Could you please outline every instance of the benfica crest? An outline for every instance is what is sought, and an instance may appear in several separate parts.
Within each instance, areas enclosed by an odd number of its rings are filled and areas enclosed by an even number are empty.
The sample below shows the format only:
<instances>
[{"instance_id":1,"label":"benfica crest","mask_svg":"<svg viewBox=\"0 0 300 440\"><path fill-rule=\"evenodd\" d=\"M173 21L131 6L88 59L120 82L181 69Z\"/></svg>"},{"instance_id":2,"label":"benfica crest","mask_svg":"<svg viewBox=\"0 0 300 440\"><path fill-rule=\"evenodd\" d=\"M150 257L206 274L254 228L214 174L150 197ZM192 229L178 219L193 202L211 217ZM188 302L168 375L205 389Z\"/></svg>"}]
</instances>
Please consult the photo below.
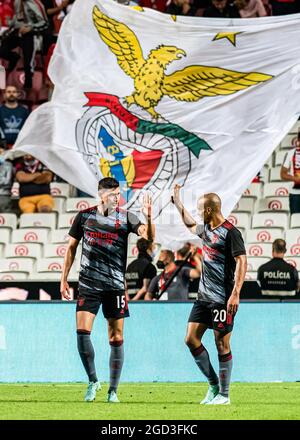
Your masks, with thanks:
<instances>
[{"instance_id":1,"label":"benfica crest","mask_svg":"<svg viewBox=\"0 0 300 440\"><path fill-rule=\"evenodd\" d=\"M85 93L88 99L87 110L77 124L76 129L76 135L77 145L84 158L98 177L114 177L119 181L125 183L125 187L122 192L127 209L133 206L138 209L140 191L150 191L155 202L161 191L171 188L175 180L184 183L191 168L191 156L199 157L201 149L211 150L209 146L205 141L186 131L177 125L167 122L156 123L139 117L126 109L120 98L109 94L93 93Z\"/></svg>"},{"instance_id":2,"label":"benfica crest","mask_svg":"<svg viewBox=\"0 0 300 440\"><path fill-rule=\"evenodd\" d=\"M231 94L268 80L271 76L256 72L239 72L212 66L191 65L167 75L167 66L187 55L185 51L175 46L160 45L153 48L145 58L139 41L133 30L123 23L108 16L95 5L92 15L94 27L103 42L115 56L119 67L124 73L132 78L134 89L132 94L121 98L112 94L87 92L87 110L77 124L76 131L77 146L98 177L114 176L119 182L125 182L126 190L123 194L126 207L138 209L139 191L146 190L150 192L154 202L163 191L171 188L175 180L183 186L191 169L192 158L198 158L201 150L212 150L208 143L193 133L188 132L178 125L168 121L157 111L162 97L187 102L194 102L204 98Z\"/></svg>"}]
</instances>

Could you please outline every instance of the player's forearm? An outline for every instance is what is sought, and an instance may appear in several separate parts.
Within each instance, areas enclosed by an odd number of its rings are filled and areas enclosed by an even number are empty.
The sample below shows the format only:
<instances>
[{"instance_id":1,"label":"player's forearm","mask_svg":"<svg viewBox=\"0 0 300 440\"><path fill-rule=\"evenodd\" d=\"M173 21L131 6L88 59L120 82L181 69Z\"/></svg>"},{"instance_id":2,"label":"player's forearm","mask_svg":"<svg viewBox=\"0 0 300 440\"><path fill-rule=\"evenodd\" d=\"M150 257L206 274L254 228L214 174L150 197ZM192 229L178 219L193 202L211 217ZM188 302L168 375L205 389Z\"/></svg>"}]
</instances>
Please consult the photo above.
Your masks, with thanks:
<instances>
[{"instance_id":1,"label":"player's forearm","mask_svg":"<svg viewBox=\"0 0 300 440\"><path fill-rule=\"evenodd\" d=\"M74 261L76 253L76 249L69 247L66 252L64 260L63 268L62 272L61 281L67 281L67 280L69 273Z\"/></svg>"},{"instance_id":2,"label":"player's forearm","mask_svg":"<svg viewBox=\"0 0 300 440\"><path fill-rule=\"evenodd\" d=\"M151 219L146 226L146 234L147 240L148 240L153 242L155 239L155 226L156 225L152 224Z\"/></svg>"},{"instance_id":3,"label":"player's forearm","mask_svg":"<svg viewBox=\"0 0 300 440\"><path fill-rule=\"evenodd\" d=\"M183 222L188 229L195 229L197 225L196 221L194 219L190 213L184 208L184 206L181 201L175 201L175 203L174 203L181 217Z\"/></svg>"},{"instance_id":4,"label":"player's forearm","mask_svg":"<svg viewBox=\"0 0 300 440\"><path fill-rule=\"evenodd\" d=\"M242 256L239 258L237 258L237 261L235 275L235 282L233 290L234 294L239 295L244 282L245 277L247 268L247 261L246 256Z\"/></svg>"}]
</instances>

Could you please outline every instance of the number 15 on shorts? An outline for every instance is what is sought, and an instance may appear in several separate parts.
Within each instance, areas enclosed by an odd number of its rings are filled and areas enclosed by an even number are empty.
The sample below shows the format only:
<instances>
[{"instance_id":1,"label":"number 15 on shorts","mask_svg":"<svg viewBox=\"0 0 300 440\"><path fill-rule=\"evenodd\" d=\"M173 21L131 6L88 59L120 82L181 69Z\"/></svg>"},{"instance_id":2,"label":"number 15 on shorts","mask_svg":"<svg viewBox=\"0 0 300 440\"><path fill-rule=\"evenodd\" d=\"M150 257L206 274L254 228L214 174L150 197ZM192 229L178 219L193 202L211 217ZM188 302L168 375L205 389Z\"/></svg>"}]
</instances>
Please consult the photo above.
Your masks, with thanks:
<instances>
[{"instance_id":1,"label":"number 15 on shorts","mask_svg":"<svg viewBox=\"0 0 300 440\"><path fill-rule=\"evenodd\" d=\"M117 301L117 308L120 309L124 309L126 305L126 300L125 295L121 295L116 297Z\"/></svg>"}]
</instances>

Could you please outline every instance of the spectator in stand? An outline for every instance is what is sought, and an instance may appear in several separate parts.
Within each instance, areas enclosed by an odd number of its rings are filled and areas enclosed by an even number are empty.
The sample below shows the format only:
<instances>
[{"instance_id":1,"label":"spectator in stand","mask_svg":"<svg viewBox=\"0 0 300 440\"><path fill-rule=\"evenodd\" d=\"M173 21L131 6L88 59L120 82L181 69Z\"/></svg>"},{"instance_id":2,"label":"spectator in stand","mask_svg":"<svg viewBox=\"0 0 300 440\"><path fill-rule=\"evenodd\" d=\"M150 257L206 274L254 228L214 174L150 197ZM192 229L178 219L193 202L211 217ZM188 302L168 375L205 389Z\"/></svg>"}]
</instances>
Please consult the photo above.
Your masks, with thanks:
<instances>
[{"instance_id":1,"label":"spectator in stand","mask_svg":"<svg viewBox=\"0 0 300 440\"><path fill-rule=\"evenodd\" d=\"M125 276L127 287L128 293L132 300L136 300L143 299L146 293L150 283L152 279L156 276L157 272L156 267L152 264L153 254L153 249L155 245L151 242L141 237L137 242L138 254L138 258L133 261L128 265Z\"/></svg>"},{"instance_id":2,"label":"spectator in stand","mask_svg":"<svg viewBox=\"0 0 300 440\"><path fill-rule=\"evenodd\" d=\"M174 274L178 267L175 263L175 257L173 251L165 249L161 251L157 265L158 269L163 269L162 273L153 278L149 286L148 291L145 297L145 300L159 299L158 295L164 291L160 299L169 300L179 300L186 301L188 300L189 286L190 279L200 278L201 269L201 260L197 255L193 255L197 263L197 267L193 269L183 266L171 282L169 286L165 289L166 284Z\"/></svg>"},{"instance_id":3,"label":"spectator in stand","mask_svg":"<svg viewBox=\"0 0 300 440\"><path fill-rule=\"evenodd\" d=\"M300 1L298 0L271 0L272 8L272 13L277 16L279 15L283 15L292 14L300 12Z\"/></svg>"},{"instance_id":4,"label":"spectator in stand","mask_svg":"<svg viewBox=\"0 0 300 440\"><path fill-rule=\"evenodd\" d=\"M300 131L298 134L298 138L296 142L296 148L291 149L286 155L284 162L281 168L281 179L285 181L290 181L294 182L293 188L290 191L289 197L290 209L291 214L300 213Z\"/></svg>"},{"instance_id":5,"label":"spectator in stand","mask_svg":"<svg viewBox=\"0 0 300 440\"><path fill-rule=\"evenodd\" d=\"M299 276L296 268L284 261L284 255L286 252L286 242L282 239L277 239L273 242L272 251L272 259L258 268L258 281L261 287L262 293L264 295L289 296L294 296L299 288Z\"/></svg>"},{"instance_id":6,"label":"spectator in stand","mask_svg":"<svg viewBox=\"0 0 300 440\"><path fill-rule=\"evenodd\" d=\"M167 7L165 11L167 13L171 15L177 15L194 16L196 12L196 9L192 1L193 0L171 0L171 2Z\"/></svg>"},{"instance_id":7,"label":"spectator in stand","mask_svg":"<svg viewBox=\"0 0 300 440\"><path fill-rule=\"evenodd\" d=\"M4 93L4 104L0 108L0 128L5 138L8 150L12 147L15 142L17 137L27 118L29 114L28 109L18 103L18 98L19 92L15 86L7 86Z\"/></svg>"},{"instance_id":8,"label":"spectator in stand","mask_svg":"<svg viewBox=\"0 0 300 440\"><path fill-rule=\"evenodd\" d=\"M21 55L12 50L20 46L23 52L25 79L24 87L28 89L32 89L32 81L35 52L34 47L34 35L44 32L48 26L47 16L44 8L40 0L15 0L14 6L15 8L15 14L11 22L8 30L2 35L2 44L0 48L0 58L3 58L9 61L9 65L7 71L10 72L14 69Z\"/></svg>"},{"instance_id":9,"label":"spectator in stand","mask_svg":"<svg viewBox=\"0 0 300 440\"><path fill-rule=\"evenodd\" d=\"M239 11L240 17L243 18L251 18L267 16L267 13L263 4L262 0L235 0L234 2Z\"/></svg>"},{"instance_id":10,"label":"spectator in stand","mask_svg":"<svg viewBox=\"0 0 300 440\"><path fill-rule=\"evenodd\" d=\"M6 212L10 212L14 211L11 198L11 190L13 183L14 172L13 171L13 166L11 162L4 159L3 154L5 150L0 147L0 213Z\"/></svg>"},{"instance_id":11,"label":"spectator in stand","mask_svg":"<svg viewBox=\"0 0 300 440\"><path fill-rule=\"evenodd\" d=\"M49 24L48 28L46 30L43 34L43 54L46 56L51 45L56 43L57 37L53 34L55 34L55 23L54 21L61 12L66 10L66 9L69 4L69 0L64 0L59 4L54 0L41 0L44 6L47 16Z\"/></svg>"},{"instance_id":12,"label":"spectator in stand","mask_svg":"<svg viewBox=\"0 0 300 440\"><path fill-rule=\"evenodd\" d=\"M193 255L197 254L198 258L202 258L201 257L200 249L199 249L190 243L188 241L185 245L176 252L176 257L175 264L177 265L181 265L183 260L186 260L185 264L184 262L184 267L193 268L197 267L198 261L194 261ZM189 285L189 292L198 292L200 278L194 278L196 279L191 279ZM187 259L188 255L190 257Z\"/></svg>"},{"instance_id":13,"label":"spectator in stand","mask_svg":"<svg viewBox=\"0 0 300 440\"><path fill-rule=\"evenodd\" d=\"M166 6L168 2L168 0L139 0L139 6L144 7L145 7L157 10L161 12L165 12L166 10Z\"/></svg>"},{"instance_id":14,"label":"spectator in stand","mask_svg":"<svg viewBox=\"0 0 300 440\"><path fill-rule=\"evenodd\" d=\"M239 12L237 8L234 4L229 3L229 1L225 0L211 0L211 4L204 11L203 16L205 17L218 18L240 18L240 16Z\"/></svg>"},{"instance_id":15,"label":"spectator in stand","mask_svg":"<svg viewBox=\"0 0 300 440\"><path fill-rule=\"evenodd\" d=\"M52 181L53 175L51 171L44 166L41 162L27 153L16 166L16 179L20 185L20 195L19 206L22 213L47 212L51 212L54 206L54 201L50 193L50 182Z\"/></svg>"}]
</instances>

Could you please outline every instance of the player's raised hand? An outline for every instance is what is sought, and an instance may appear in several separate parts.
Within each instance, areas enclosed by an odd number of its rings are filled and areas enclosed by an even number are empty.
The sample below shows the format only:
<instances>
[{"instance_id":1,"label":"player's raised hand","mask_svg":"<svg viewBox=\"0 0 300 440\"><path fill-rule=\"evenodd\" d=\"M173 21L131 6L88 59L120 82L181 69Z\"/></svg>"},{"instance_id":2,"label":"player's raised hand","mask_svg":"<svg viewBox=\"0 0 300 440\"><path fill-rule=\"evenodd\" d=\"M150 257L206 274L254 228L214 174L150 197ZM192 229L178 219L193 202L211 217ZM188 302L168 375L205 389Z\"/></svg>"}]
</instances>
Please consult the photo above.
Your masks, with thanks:
<instances>
[{"instance_id":1,"label":"player's raised hand","mask_svg":"<svg viewBox=\"0 0 300 440\"><path fill-rule=\"evenodd\" d=\"M175 204L180 202L180 193L181 185L177 184L175 184L173 190L173 195L171 197L171 202Z\"/></svg>"},{"instance_id":2,"label":"player's raised hand","mask_svg":"<svg viewBox=\"0 0 300 440\"><path fill-rule=\"evenodd\" d=\"M151 195L147 192L143 195L142 210L142 212L147 219L152 218L152 210L153 204Z\"/></svg>"},{"instance_id":3,"label":"player's raised hand","mask_svg":"<svg viewBox=\"0 0 300 440\"><path fill-rule=\"evenodd\" d=\"M60 292L62 296L62 298L65 298L66 300L70 300L71 298L70 288L68 282L66 281L61 281L60 288Z\"/></svg>"}]
</instances>

